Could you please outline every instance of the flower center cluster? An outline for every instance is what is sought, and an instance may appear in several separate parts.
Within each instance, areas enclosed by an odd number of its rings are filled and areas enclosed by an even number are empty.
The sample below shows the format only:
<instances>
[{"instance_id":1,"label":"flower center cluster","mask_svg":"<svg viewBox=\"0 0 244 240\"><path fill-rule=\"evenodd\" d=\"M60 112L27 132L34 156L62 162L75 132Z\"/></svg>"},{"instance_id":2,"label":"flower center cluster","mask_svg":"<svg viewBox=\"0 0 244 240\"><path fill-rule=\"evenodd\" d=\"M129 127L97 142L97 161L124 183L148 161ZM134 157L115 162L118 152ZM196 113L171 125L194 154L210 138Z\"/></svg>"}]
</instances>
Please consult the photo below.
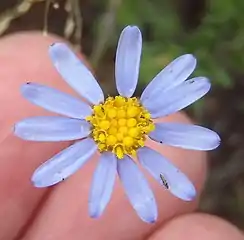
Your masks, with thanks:
<instances>
[{"instance_id":1,"label":"flower center cluster","mask_svg":"<svg viewBox=\"0 0 244 240\"><path fill-rule=\"evenodd\" d=\"M93 107L93 115L89 116L86 120L92 124L92 130L91 134L94 140L97 144L100 152L109 151L113 152L119 159L123 158L125 154L131 155L135 155L137 149L144 146L145 140L145 136L154 129L154 125L149 113L146 109L142 106L137 98L126 98L119 96L114 97L108 97L104 103L97 105Z\"/></svg>"}]
</instances>

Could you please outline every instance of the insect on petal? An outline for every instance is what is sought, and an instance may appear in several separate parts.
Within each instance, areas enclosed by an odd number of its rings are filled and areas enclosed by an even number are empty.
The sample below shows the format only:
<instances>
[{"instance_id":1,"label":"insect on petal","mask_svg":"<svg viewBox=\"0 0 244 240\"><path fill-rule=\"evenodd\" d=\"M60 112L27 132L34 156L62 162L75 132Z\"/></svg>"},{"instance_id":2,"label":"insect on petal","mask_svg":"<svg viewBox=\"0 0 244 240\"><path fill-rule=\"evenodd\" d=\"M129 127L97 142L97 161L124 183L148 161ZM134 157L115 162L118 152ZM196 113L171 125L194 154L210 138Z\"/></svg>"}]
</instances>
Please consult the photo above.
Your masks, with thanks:
<instances>
[{"instance_id":1,"label":"insect on petal","mask_svg":"<svg viewBox=\"0 0 244 240\"><path fill-rule=\"evenodd\" d=\"M148 170L151 175L161 184L165 187L174 195L179 198L186 201L190 201L194 199L196 195L196 191L194 186L188 178L178 169L170 162L159 153L147 147L142 147L137 151L137 155L140 162L144 168ZM161 176L163 176L164 182L162 182Z\"/></svg>"}]
</instances>

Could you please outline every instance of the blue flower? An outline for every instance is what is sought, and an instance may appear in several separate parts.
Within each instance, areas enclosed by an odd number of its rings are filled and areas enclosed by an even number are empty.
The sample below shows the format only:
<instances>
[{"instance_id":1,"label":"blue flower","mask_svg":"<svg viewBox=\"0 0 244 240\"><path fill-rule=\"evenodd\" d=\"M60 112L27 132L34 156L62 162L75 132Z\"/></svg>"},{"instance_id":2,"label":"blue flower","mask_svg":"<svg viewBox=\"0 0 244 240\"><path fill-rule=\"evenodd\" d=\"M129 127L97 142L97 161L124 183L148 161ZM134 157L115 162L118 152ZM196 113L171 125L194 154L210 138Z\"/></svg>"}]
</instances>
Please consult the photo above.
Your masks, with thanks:
<instances>
[{"instance_id":1,"label":"blue flower","mask_svg":"<svg viewBox=\"0 0 244 240\"><path fill-rule=\"evenodd\" d=\"M147 222L154 222L157 218L157 207L154 195L146 180L131 157L136 156L138 160L160 184L177 197L186 201L192 200L196 195L196 191L193 185L186 176L163 156L145 145L147 137L159 143L188 149L201 150L210 150L216 148L220 143L220 138L216 133L208 129L195 125L176 123L156 123L154 119L174 113L186 107L205 95L210 90L210 83L206 77L198 77L186 80L194 70L196 65L196 59L190 54L180 56L163 69L148 85L139 100L133 96L138 80L142 43L141 31L135 26L128 26L122 32L118 43L115 66L115 79L119 96L104 98L103 92L95 78L87 68L64 43L57 43L50 46L49 51L50 57L55 67L66 82L84 98L86 102L52 88L35 83L26 83L21 89L23 96L31 102L48 110L65 116L51 116L33 117L22 120L15 125L14 132L20 138L33 141L58 141L79 140L53 157L36 169L32 177L33 184L37 187L45 187L53 185L67 178L74 173L87 162L97 150L101 153L99 162L94 174L89 199L89 212L91 217L97 217L101 215L110 199L117 172L121 181L129 200L141 219Z\"/></svg>"}]
</instances>

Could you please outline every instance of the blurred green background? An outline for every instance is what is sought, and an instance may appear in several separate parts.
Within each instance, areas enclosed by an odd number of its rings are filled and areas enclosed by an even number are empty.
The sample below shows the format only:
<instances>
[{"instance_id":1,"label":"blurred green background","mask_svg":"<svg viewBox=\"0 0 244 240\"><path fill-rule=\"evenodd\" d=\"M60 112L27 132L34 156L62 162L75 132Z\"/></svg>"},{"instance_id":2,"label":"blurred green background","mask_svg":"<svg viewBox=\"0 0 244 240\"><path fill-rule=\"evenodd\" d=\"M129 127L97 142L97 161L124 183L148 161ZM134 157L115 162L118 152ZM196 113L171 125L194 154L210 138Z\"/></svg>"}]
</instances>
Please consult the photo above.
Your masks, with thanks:
<instances>
[{"instance_id":1,"label":"blurred green background","mask_svg":"<svg viewBox=\"0 0 244 240\"><path fill-rule=\"evenodd\" d=\"M192 53L198 58L198 67L194 74L207 76L211 79L213 86L212 91L205 98L186 110L195 120L205 126L213 129L219 133L222 139L221 147L209 154L209 165L210 169L206 187L201 200L200 211L209 212L224 217L243 229L244 225L244 13L244 0L238 0L103 0L24 0L20 1L14 0L0 0L0 32L2 36L14 32L30 30L39 30L46 34L56 34L62 36L71 42L75 48L82 51L88 58L104 90L111 95L115 93L115 87L113 79L114 57L117 42L121 29L128 24L138 25L143 32L143 50L138 95L155 74L176 57L184 53Z\"/></svg>"}]
</instances>

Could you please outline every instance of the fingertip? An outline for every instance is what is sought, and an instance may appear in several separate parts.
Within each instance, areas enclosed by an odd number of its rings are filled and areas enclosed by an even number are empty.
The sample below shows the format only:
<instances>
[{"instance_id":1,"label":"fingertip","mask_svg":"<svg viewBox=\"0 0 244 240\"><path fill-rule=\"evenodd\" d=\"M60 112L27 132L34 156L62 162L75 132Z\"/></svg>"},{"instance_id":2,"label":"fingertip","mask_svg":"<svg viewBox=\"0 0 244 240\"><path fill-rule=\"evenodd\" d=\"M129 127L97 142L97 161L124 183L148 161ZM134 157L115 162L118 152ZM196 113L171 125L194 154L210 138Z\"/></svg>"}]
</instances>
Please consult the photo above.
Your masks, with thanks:
<instances>
[{"instance_id":1,"label":"fingertip","mask_svg":"<svg viewBox=\"0 0 244 240\"><path fill-rule=\"evenodd\" d=\"M76 95L73 91L61 78L55 69L48 55L49 46L57 42L65 42L62 39L54 35L43 36L41 32L23 32L15 34L7 35L0 40L0 62L1 66L0 71L0 96L1 106L1 112L4 112L4 115L0 117L1 128L0 133L0 140L4 138L5 135L10 133L10 129L13 124L23 118L30 115L46 115L50 113L32 104L25 100L21 93L22 89L27 85L33 82L38 82L42 84L51 86L60 90L66 92Z\"/></svg>"},{"instance_id":2,"label":"fingertip","mask_svg":"<svg viewBox=\"0 0 244 240\"><path fill-rule=\"evenodd\" d=\"M238 228L224 220L218 217L206 214L197 213L191 214L181 216L172 220L162 227L148 239L150 240L169 239L179 240L183 239L190 240L207 240L205 239L212 240L243 240L244 236Z\"/></svg>"}]
</instances>

